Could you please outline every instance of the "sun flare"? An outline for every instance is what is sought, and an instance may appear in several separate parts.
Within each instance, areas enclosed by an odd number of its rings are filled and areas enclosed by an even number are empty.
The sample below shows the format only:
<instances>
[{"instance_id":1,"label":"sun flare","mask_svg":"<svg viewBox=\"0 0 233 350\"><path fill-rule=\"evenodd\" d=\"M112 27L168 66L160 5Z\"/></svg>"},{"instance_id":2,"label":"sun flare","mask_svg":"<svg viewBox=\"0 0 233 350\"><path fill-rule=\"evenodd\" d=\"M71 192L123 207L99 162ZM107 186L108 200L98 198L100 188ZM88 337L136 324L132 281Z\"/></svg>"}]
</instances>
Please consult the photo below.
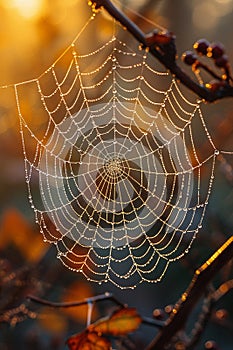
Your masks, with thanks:
<instances>
[{"instance_id":1,"label":"sun flare","mask_svg":"<svg viewBox=\"0 0 233 350\"><path fill-rule=\"evenodd\" d=\"M42 9L42 6L43 0L10 0L8 3L8 7L14 8L19 12L21 16L28 18L32 18L38 16Z\"/></svg>"}]
</instances>

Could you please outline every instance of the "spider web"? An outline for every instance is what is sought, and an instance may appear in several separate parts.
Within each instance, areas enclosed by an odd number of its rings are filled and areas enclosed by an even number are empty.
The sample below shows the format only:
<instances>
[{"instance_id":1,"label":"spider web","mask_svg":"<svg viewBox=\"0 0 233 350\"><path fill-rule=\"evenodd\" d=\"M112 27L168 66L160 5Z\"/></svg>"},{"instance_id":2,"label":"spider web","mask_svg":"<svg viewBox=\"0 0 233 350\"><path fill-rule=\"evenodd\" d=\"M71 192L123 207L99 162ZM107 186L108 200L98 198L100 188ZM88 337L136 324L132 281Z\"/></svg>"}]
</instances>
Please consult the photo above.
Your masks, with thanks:
<instances>
[{"instance_id":1,"label":"spider web","mask_svg":"<svg viewBox=\"0 0 233 350\"><path fill-rule=\"evenodd\" d=\"M160 281L170 264L186 254L201 227L212 187L216 157L222 152L217 150L210 135L200 107L200 103L186 96L177 82L150 54L147 49L141 49L128 33L112 20L107 19L105 28L110 34L103 39L93 40L90 45L86 45L87 33L95 33L100 15L92 15L75 40L52 66L38 78L14 85L19 116L29 200L44 239L57 247L57 257L70 269L84 274L88 280L100 283L110 281L121 288L133 288L142 281L153 282ZM31 108L24 105L23 98L27 93L31 98ZM205 143L205 152L199 152L200 146Z\"/></svg>"}]
</instances>

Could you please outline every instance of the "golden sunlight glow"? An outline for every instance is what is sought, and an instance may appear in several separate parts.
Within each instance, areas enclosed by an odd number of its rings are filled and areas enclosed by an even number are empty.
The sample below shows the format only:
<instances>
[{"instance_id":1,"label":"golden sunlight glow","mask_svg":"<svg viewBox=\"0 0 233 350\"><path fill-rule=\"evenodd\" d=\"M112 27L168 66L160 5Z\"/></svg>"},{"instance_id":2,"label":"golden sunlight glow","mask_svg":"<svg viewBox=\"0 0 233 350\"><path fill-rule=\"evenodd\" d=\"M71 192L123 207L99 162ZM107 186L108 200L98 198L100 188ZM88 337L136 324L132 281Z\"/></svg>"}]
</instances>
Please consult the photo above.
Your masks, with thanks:
<instances>
[{"instance_id":1,"label":"golden sunlight glow","mask_svg":"<svg viewBox=\"0 0 233 350\"><path fill-rule=\"evenodd\" d=\"M8 0L8 2L7 6L11 8L15 8L20 14L22 16L28 18L32 18L37 16L40 12L42 8L42 6L43 0Z\"/></svg>"},{"instance_id":2,"label":"golden sunlight glow","mask_svg":"<svg viewBox=\"0 0 233 350\"><path fill-rule=\"evenodd\" d=\"M233 0L207 0L205 1L199 0L195 3L193 13L193 22L194 26L202 30L211 30L218 25L221 18L232 13L233 9ZM206 14L208 14L208 21L206 18Z\"/></svg>"},{"instance_id":3,"label":"golden sunlight glow","mask_svg":"<svg viewBox=\"0 0 233 350\"><path fill-rule=\"evenodd\" d=\"M226 4L232 2L232 0L216 0L216 2L222 4Z\"/></svg>"}]
</instances>

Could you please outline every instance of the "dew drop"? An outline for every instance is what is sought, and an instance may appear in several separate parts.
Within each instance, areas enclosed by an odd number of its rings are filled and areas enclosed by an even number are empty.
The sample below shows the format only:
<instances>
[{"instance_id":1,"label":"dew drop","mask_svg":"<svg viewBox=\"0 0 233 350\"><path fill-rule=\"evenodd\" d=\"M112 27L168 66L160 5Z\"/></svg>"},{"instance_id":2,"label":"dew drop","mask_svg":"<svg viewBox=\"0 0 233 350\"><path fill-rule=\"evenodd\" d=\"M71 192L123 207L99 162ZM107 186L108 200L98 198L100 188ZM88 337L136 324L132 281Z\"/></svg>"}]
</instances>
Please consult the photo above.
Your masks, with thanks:
<instances>
[{"instance_id":1,"label":"dew drop","mask_svg":"<svg viewBox=\"0 0 233 350\"><path fill-rule=\"evenodd\" d=\"M142 51L143 47L143 45L141 43L138 47L139 51Z\"/></svg>"}]
</instances>

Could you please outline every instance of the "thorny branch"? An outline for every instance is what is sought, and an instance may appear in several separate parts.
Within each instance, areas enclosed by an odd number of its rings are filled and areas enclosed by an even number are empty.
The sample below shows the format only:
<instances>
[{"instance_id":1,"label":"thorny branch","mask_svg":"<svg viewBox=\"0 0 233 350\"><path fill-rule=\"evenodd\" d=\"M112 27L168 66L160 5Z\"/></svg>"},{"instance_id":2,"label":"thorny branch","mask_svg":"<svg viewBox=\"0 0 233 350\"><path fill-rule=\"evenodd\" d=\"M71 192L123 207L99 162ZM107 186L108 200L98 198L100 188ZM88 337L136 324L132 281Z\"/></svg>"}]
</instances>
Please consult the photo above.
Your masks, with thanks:
<instances>
[{"instance_id":1,"label":"thorny branch","mask_svg":"<svg viewBox=\"0 0 233 350\"><path fill-rule=\"evenodd\" d=\"M232 81L221 79L218 89L211 89L209 84L205 85L202 83L194 81L185 71L180 68L177 62L177 53L175 41L175 37L172 33L166 32L157 32L155 31L148 35L146 34L109 0L94 0L89 2L95 11L102 7L115 19L134 36L143 47L147 48L154 57L160 62L184 85L199 96L199 97L207 102L212 102L227 97L233 97L233 88Z\"/></svg>"}]
</instances>

